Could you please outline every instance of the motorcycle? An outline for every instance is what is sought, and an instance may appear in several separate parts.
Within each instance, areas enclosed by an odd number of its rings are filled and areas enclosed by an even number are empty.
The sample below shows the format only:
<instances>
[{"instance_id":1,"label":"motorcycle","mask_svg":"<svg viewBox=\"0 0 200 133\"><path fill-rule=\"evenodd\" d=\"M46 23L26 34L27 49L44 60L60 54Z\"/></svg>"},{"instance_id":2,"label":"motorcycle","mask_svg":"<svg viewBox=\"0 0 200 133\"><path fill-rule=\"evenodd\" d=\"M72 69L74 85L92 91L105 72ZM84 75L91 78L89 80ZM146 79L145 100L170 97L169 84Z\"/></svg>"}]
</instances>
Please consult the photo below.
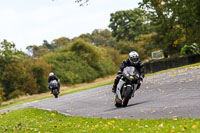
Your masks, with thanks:
<instances>
[{"instance_id":1,"label":"motorcycle","mask_svg":"<svg viewBox=\"0 0 200 133\"><path fill-rule=\"evenodd\" d=\"M131 66L124 68L123 73L122 71L121 79L120 79L118 84L117 86L115 98L115 106L118 107L126 107L128 103L132 96L134 96L134 94L136 90L137 86L140 82L139 73L135 67Z\"/></svg>"},{"instance_id":2,"label":"motorcycle","mask_svg":"<svg viewBox=\"0 0 200 133\"><path fill-rule=\"evenodd\" d=\"M58 98L59 91L58 88L59 90L58 86L58 82L56 80L52 80L52 82L51 80L49 86L52 91L53 94L55 98Z\"/></svg>"}]
</instances>

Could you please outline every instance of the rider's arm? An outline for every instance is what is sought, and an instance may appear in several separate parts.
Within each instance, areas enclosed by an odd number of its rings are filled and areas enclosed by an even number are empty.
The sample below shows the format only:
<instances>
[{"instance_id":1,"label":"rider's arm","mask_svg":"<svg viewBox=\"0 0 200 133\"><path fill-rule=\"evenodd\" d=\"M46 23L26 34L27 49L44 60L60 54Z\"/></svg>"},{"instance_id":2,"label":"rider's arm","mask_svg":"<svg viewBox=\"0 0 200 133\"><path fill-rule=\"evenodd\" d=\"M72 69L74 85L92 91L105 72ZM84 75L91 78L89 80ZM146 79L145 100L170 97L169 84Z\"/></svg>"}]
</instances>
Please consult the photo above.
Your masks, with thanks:
<instances>
[{"instance_id":1,"label":"rider's arm","mask_svg":"<svg viewBox=\"0 0 200 133\"><path fill-rule=\"evenodd\" d=\"M140 64L140 75L143 79L145 75L144 74L144 65L141 61Z\"/></svg>"},{"instance_id":2,"label":"rider's arm","mask_svg":"<svg viewBox=\"0 0 200 133\"><path fill-rule=\"evenodd\" d=\"M57 82L59 82L59 78L55 75L54 75Z\"/></svg>"},{"instance_id":3,"label":"rider's arm","mask_svg":"<svg viewBox=\"0 0 200 133\"><path fill-rule=\"evenodd\" d=\"M118 75L120 72L121 74L123 70L127 65L127 61L125 59L120 66L119 70L118 71Z\"/></svg>"},{"instance_id":4,"label":"rider's arm","mask_svg":"<svg viewBox=\"0 0 200 133\"><path fill-rule=\"evenodd\" d=\"M48 83L50 83L50 76L48 79Z\"/></svg>"}]
</instances>

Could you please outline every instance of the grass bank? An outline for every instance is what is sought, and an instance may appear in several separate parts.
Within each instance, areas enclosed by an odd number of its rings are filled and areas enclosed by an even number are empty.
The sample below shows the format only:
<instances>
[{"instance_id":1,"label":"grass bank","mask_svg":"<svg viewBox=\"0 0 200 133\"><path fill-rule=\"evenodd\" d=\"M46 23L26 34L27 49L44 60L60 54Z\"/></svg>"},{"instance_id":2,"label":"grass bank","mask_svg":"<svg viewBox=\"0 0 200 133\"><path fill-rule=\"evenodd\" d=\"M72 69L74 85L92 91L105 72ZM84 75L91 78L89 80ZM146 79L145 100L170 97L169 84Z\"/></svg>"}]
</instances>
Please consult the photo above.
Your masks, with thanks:
<instances>
[{"instance_id":1,"label":"grass bank","mask_svg":"<svg viewBox=\"0 0 200 133\"><path fill-rule=\"evenodd\" d=\"M105 79L100 79L100 81L105 81L103 82L99 82L98 80L92 83L88 83L76 85L71 87L66 88L68 89L63 89L63 92L62 90L61 95L64 95L72 93L89 89L102 86L109 85L113 83L115 76L110 76L112 77L103 78ZM1 106L0 105L0 110L3 109L9 108L13 106L21 104L38 100L41 100L47 98L53 97L49 92L47 93L41 94L30 96L21 97L16 99L10 100L12 101L3 102ZM154 73L146 74L146 76L149 76L158 73L170 71L174 70L187 68L190 67L200 66L200 63L195 63L197 64L193 64L180 67L176 68L169 69L161 71Z\"/></svg>"},{"instance_id":2,"label":"grass bank","mask_svg":"<svg viewBox=\"0 0 200 133\"><path fill-rule=\"evenodd\" d=\"M93 133L110 133L123 132L127 133L129 132L134 133L132 132L141 133L173 133L177 132L200 133L200 119L189 119L191 118L185 119L181 118L152 120L143 120L121 119L111 119L93 118L73 117L67 116L60 114L55 111L51 112L32 108L27 108L25 109L21 109L3 114L0 115L0 132L16 132L21 133L28 132L45 133L43 132L54 133L81 133L83 132L88 133L92 132Z\"/></svg>"}]
</instances>

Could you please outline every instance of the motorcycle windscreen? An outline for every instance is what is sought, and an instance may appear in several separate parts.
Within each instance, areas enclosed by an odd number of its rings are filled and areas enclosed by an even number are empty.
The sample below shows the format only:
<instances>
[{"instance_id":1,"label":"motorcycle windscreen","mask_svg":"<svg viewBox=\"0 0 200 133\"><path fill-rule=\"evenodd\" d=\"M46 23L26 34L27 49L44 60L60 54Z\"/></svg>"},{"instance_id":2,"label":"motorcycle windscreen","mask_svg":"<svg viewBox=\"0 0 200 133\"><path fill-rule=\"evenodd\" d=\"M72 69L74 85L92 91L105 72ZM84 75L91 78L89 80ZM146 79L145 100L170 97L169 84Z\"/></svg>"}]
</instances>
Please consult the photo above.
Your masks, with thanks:
<instances>
[{"instance_id":1,"label":"motorcycle windscreen","mask_svg":"<svg viewBox=\"0 0 200 133\"><path fill-rule=\"evenodd\" d=\"M127 75L133 75L138 73L138 72L135 67L131 66L127 67L125 67L123 71L123 73L127 74L125 75L129 74Z\"/></svg>"}]
</instances>

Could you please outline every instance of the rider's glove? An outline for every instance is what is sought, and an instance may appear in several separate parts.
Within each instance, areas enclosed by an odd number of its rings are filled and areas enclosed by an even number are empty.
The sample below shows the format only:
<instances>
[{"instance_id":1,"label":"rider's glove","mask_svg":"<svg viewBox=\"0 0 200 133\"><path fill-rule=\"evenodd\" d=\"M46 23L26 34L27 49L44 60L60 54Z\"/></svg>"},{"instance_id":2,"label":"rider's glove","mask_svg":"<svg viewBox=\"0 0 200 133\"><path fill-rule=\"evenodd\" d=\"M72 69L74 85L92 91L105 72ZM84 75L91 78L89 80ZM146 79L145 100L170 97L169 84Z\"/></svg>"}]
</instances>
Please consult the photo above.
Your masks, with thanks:
<instances>
[{"instance_id":1,"label":"rider's glove","mask_svg":"<svg viewBox=\"0 0 200 133\"><path fill-rule=\"evenodd\" d=\"M123 73L119 70L117 74L120 75Z\"/></svg>"}]
</instances>

